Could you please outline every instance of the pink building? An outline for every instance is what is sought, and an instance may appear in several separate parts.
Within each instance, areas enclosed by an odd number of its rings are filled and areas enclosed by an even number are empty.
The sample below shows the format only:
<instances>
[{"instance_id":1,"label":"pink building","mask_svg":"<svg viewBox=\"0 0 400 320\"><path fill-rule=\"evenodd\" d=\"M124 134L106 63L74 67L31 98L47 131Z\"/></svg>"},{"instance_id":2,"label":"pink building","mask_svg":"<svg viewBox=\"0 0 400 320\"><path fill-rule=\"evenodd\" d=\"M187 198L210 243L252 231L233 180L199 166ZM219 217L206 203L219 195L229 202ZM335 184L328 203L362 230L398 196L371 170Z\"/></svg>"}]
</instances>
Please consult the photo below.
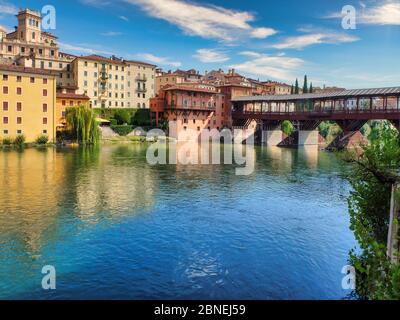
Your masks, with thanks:
<instances>
[{"instance_id":1,"label":"pink building","mask_svg":"<svg viewBox=\"0 0 400 320\"><path fill-rule=\"evenodd\" d=\"M224 95L217 89L214 86L202 84L192 84L186 83L184 84L167 86L162 89L158 97L151 99L150 104L151 114L151 118L154 124L158 126L163 119L172 124L169 134L172 137L177 138L179 133L183 131L193 130L199 133L204 129L212 130L213 129L221 130L224 125Z\"/></svg>"}]
</instances>

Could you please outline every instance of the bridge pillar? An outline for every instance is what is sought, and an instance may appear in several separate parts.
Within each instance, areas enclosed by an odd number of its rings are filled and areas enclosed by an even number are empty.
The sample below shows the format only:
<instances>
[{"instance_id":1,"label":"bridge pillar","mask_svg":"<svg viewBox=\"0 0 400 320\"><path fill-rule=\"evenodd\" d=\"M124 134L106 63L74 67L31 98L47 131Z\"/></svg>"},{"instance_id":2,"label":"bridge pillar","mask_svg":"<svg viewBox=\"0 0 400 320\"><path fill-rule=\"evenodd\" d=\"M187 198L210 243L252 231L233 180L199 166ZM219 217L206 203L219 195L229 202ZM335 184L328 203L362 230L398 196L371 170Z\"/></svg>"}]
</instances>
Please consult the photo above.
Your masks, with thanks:
<instances>
[{"instance_id":1,"label":"bridge pillar","mask_svg":"<svg viewBox=\"0 0 400 320\"><path fill-rule=\"evenodd\" d=\"M298 145L301 146L319 145L319 134L318 127L320 123L320 121L314 120L310 120L308 121L302 121L298 123Z\"/></svg>"},{"instance_id":2,"label":"bridge pillar","mask_svg":"<svg viewBox=\"0 0 400 320\"><path fill-rule=\"evenodd\" d=\"M343 120L339 121L336 121L343 131L343 133L336 137L327 148L329 150L336 150L357 148L361 144L367 142L367 139L361 134L360 130L365 124L368 120Z\"/></svg>"},{"instance_id":3,"label":"bridge pillar","mask_svg":"<svg viewBox=\"0 0 400 320\"><path fill-rule=\"evenodd\" d=\"M306 131L302 130L304 131L299 131L298 145L301 146L319 145L319 132L318 130Z\"/></svg>"},{"instance_id":4,"label":"bridge pillar","mask_svg":"<svg viewBox=\"0 0 400 320\"><path fill-rule=\"evenodd\" d=\"M262 129L261 140L261 144L269 146L277 146L282 142L283 138L283 132L281 129L281 122L279 121L267 121L269 122L264 121L263 124Z\"/></svg>"}]
</instances>

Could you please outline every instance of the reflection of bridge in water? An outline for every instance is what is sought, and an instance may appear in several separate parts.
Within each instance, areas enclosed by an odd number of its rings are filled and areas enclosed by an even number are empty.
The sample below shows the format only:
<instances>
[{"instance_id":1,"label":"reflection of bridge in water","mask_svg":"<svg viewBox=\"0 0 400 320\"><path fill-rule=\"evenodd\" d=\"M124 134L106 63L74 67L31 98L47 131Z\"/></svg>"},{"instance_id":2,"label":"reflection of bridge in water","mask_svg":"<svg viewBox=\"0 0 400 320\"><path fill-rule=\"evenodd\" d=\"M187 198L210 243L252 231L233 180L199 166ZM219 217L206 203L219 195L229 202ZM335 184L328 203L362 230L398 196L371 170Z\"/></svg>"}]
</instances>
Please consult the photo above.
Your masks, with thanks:
<instances>
[{"instance_id":1,"label":"reflection of bridge in water","mask_svg":"<svg viewBox=\"0 0 400 320\"><path fill-rule=\"evenodd\" d=\"M311 145L318 144L319 136L317 128L322 121L335 121L344 132L332 142L331 147L338 148L349 146L366 122L370 120L388 120L400 131L400 86L391 88L348 90L336 92L313 94L236 97L233 101L233 107L232 116L235 126L245 126L255 119L259 125L259 130L262 131L261 138L262 142L269 145L278 145L282 142L283 136L281 129L281 123L286 120L292 121L297 128L297 145Z\"/></svg>"}]
</instances>

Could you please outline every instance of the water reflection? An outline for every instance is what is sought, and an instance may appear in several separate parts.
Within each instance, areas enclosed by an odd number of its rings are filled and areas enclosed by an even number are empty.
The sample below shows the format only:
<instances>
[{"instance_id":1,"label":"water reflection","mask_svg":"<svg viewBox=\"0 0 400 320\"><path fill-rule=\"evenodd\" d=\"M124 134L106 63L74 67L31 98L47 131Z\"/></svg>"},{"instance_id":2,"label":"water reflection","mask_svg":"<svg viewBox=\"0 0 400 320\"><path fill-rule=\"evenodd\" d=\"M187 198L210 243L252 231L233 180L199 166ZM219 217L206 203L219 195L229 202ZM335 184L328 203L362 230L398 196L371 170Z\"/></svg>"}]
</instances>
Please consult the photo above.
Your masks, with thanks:
<instances>
[{"instance_id":1,"label":"water reflection","mask_svg":"<svg viewBox=\"0 0 400 320\"><path fill-rule=\"evenodd\" d=\"M341 298L341 269L347 260L347 252L353 245L352 233L348 231L347 209L345 199L349 186L337 175L342 168L332 155L311 149L293 149L257 147L248 154L250 161L255 161L255 172L249 176L237 176L234 171L239 165L149 165L146 159L146 147L139 145L110 145L97 148L26 150L22 152L0 152L0 282L0 298L49 298L40 288L41 268L49 263L56 266L60 281L57 291L50 298L219 298Z\"/></svg>"}]
</instances>

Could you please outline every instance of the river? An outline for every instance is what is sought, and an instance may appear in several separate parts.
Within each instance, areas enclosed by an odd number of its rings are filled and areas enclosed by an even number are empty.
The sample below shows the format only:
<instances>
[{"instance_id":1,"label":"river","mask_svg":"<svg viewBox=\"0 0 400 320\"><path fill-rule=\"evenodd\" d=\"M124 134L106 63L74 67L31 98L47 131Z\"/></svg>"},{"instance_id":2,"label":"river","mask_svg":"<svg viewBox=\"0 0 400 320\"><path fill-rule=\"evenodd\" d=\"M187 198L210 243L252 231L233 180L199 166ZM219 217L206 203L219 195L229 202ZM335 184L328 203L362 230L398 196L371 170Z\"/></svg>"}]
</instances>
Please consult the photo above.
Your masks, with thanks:
<instances>
[{"instance_id":1,"label":"river","mask_svg":"<svg viewBox=\"0 0 400 320\"><path fill-rule=\"evenodd\" d=\"M146 160L146 147L142 145L104 145L98 148L61 149L55 148L0 151L0 298L5 299L302 299L342 299L351 292L342 289L342 268L347 264L348 252L356 245L350 226L346 200L350 190L349 184L342 177L344 166L334 154L307 148L291 149L257 147L255 151L255 172L248 176L236 176L233 165L149 165ZM42 268L48 264L56 268L57 290L42 290Z\"/></svg>"}]
</instances>

